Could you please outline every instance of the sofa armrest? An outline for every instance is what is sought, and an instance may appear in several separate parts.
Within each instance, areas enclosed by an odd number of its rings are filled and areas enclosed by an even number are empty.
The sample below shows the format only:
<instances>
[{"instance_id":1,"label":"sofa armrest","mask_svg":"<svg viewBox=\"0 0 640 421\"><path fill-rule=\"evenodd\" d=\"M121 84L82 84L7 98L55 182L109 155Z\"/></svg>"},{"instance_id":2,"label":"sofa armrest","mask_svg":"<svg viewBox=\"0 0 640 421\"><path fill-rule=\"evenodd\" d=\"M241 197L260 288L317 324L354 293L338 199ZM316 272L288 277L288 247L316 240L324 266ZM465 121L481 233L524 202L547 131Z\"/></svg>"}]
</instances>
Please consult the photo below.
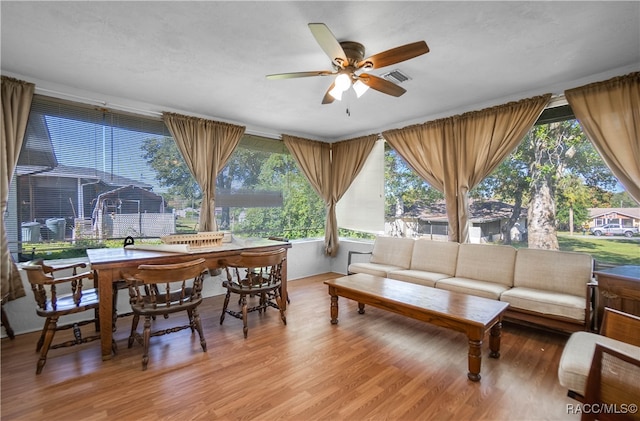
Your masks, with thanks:
<instances>
[{"instance_id":1,"label":"sofa armrest","mask_svg":"<svg viewBox=\"0 0 640 421\"><path fill-rule=\"evenodd\" d=\"M347 271L348 275L349 273L348 269L352 262L352 256L355 255L372 255L372 251L366 252L353 251L349 251L348 254L348 258Z\"/></svg>"},{"instance_id":2,"label":"sofa armrest","mask_svg":"<svg viewBox=\"0 0 640 421\"><path fill-rule=\"evenodd\" d=\"M604 336L614 339L640 347L640 317L613 309L606 307L604 310L601 333Z\"/></svg>"},{"instance_id":3,"label":"sofa armrest","mask_svg":"<svg viewBox=\"0 0 640 421\"><path fill-rule=\"evenodd\" d=\"M349 265L352 261L352 255L372 255L372 253L371 251L367 252L351 251L349 251L348 254L348 263Z\"/></svg>"}]
</instances>

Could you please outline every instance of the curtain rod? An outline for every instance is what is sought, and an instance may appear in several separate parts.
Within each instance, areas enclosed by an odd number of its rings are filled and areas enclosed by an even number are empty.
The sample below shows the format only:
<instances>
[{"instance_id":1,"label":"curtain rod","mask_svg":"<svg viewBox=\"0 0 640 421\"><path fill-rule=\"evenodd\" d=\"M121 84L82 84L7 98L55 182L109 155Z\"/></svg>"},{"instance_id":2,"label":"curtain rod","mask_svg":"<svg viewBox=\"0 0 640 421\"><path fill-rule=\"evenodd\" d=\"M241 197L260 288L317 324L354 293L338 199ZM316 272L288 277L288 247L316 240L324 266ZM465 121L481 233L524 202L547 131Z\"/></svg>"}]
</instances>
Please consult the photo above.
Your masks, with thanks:
<instances>
[{"instance_id":1,"label":"curtain rod","mask_svg":"<svg viewBox=\"0 0 640 421\"><path fill-rule=\"evenodd\" d=\"M92 105L95 105L110 108L115 110L126 111L153 117L162 117L162 113L148 110L141 109L124 105L112 103L107 101L90 98L58 91L48 89L39 87L36 84L35 93L42 94L48 94L61 99L69 99Z\"/></svg>"},{"instance_id":2,"label":"curtain rod","mask_svg":"<svg viewBox=\"0 0 640 421\"><path fill-rule=\"evenodd\" d=\"M146 110L118 104L108 102L103 100L99 100L49 89L38 87L36 84L35 93L40 94L47 94L60 99L75 100L86 104L99 106L121 111L144 115L150 117L162 118L162 113L154 111ZM282 140L280 135L264 131L246 128L245 132L247 134L269 138L277 140Z\"/></svg>"}]
</instances>

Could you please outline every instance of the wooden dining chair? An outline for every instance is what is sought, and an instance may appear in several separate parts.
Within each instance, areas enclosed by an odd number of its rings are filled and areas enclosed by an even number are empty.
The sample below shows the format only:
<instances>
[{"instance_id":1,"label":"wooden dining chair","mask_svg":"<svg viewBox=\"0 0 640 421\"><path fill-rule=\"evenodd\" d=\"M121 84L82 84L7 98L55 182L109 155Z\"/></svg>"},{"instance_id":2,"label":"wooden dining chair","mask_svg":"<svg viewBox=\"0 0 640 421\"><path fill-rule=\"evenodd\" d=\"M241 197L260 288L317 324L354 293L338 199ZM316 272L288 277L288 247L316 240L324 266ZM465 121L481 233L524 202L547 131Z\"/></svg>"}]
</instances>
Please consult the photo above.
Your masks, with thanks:
<instances>
[{"instance_id":1,"label":"wooden dining chair","mask_svg":"<svg viewBox=\"0 0 640 421\"><path fill-rule=\"evenodd\" d=\"M28 264L32 266L37 265L41 266L44 273L55 277L64 271L71 271L72 276L76 276L79 269L86 273L87 263L83 262L77 262L59 265L50 265L45 263L44 259L40 258L30 261ZM100 330L98 314L98 309L94 309L95 317L94 316L95 321L96 331ZM89 285L85 285L86 288L90 287L97 288L96 282L94 281Z\"/></svg>"},{"instance_id":2,"label":"wooden dining chair","mask_svg":"<svg viewBox=\"0 0 640 421\"><path fill-rule=\"evenodd\" d=\"M204 277L207 271L205 260L201 258L191 261L182 263L154 265L140 265L135 273L131 275L126 274L122 277L127 281L133 318L131 332L128 341L128 347L131 348L135 340L143 345L142 369L146 371L149 359L149 345L151 337L177 332L184 329L190 328L192 332L198 332L202 349L206 353L206 344L197 307L201 304L202 300L201 294ZM187 313L189 323L151 332L151 320L157 316L162 316L183 311ZM144 316L144 325L142 334L136 332L140 316Z\"/></svg>"},{"instance_id":3,"label":"wooden dining chair","mask_svg":"<svg viewBox=\"0 0 640 421\"><path fill-rule=\"evenodd\" d=\"M286 325L286 316L281 300L282 266L286 258L286 251L283 247L277 250L262 252L242 252L239 259L226 263L225 270L228 279L222 283L227 290L220 320L222 325L226 314L243 320L243 329L244 337L247 338L248 332L247 313L255 311L264 312L269 306L279 310L282 322ZM240 312L227 309L232 293L239 294L239 303L241 308ZM248 296L259 296L259 302L257 306L248 307L247 300Z\"/></svg>"},{"instance_id":4,"label":"wooden dining chair","mask_svg":"<svg viewBox=\"0 0 640 421\"><path fill-rule=\"evenodd\" d=\"M37 365L36 374L40 374L47 360L48 350L77 345L100 339L99 333L83 337L80 327L89 324L94 324L98 332L99 323L97 316L99 301L97 290L93 286L93 273L89 271L77 273L77 269L87 267L84 263L53 268L40 261L36 261L23 265L37 305L35 313L46 319L35 351L41 353ZM85 320L59 324L60 317L93 310L93 317ZM57 344L52 344L56 331L73 329L74 338ZM53 273L60 270L69 268L73 271L71 276L54 278ZM114 353L116 350L115 341L112 345Z\"/></svg>"}]
</instances>

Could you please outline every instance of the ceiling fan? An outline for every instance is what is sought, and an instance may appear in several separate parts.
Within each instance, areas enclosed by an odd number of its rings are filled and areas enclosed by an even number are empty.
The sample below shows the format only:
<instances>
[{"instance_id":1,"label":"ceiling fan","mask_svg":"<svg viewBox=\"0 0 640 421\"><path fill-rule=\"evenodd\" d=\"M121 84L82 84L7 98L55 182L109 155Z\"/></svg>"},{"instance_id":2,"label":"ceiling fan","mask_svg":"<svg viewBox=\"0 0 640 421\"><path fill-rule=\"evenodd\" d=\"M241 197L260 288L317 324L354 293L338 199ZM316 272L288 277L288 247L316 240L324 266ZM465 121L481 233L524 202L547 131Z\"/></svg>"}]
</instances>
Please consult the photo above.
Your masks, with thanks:
<instances>
[{"instance_id":1,"label":"ceiling fan","mask_svg":"<svg viewBox=\"0 0 640 421\"><path fill-rule=\"evenodd\" d=\"M358 42L348 41L338 42L334 35L324 23L310 23L308 25L317 42L331 60L333 71L325 70L274 74L265 76L269 79L285 79L316 76L329 76L336 75L336 77L323 97L322 104L330 104L336 99L340 100L343 93L352 86L359 98L368 88L372 88L380 92L397 97L402 95L407 91L394 83L380 77L365 72L367 71L384 67L414 58L430 52L426 42L422 41L412 43L401 46L364 58L365 52L364 46Z\"/></svg>"}]
</instances>

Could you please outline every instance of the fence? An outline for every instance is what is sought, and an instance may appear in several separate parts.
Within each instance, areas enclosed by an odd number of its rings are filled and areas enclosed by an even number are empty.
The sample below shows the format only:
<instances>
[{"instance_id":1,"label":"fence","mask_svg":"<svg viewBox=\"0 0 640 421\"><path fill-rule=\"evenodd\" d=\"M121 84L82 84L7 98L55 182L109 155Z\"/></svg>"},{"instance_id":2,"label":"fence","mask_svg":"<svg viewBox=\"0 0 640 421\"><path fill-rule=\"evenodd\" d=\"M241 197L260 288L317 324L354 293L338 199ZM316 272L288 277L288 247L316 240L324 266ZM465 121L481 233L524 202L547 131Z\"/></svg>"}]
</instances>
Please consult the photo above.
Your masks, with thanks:
<instances>
[{"instance_id":1,"label":"fence","mask_svg":"<svg viewBox=\"0 0 640 421\"><path fill-rule=\"evenodd\" d=\"M99 239L118 238L123 238L128 236L139 237L160 237L165 235L174 234L176 230L175 215L171 213L136 213L132 214L109 214L99 219L99 225L97 230Z\"/></svg>"}]
</instances>

